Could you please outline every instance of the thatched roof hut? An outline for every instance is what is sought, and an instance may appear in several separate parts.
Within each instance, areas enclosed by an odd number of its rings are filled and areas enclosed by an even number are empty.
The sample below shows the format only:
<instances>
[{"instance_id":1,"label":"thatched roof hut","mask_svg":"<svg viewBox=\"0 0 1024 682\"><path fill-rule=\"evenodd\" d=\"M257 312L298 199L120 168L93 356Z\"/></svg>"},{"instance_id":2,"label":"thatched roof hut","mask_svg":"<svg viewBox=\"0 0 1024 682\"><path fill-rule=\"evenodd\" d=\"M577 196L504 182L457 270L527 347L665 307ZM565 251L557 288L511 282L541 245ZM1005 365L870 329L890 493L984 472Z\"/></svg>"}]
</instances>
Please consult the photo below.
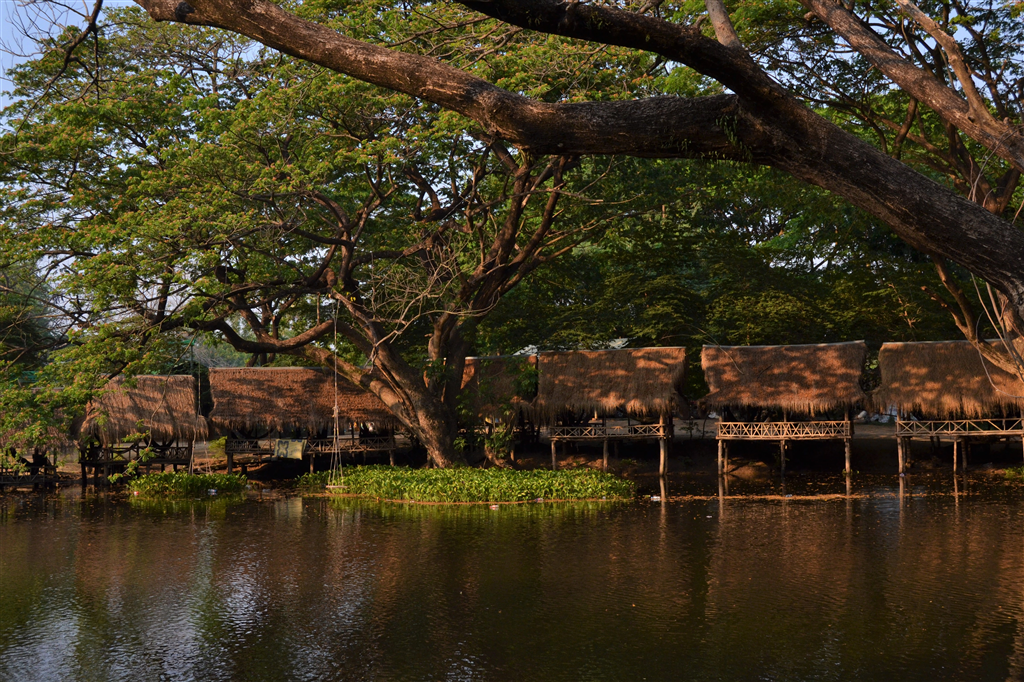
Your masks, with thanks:
<instances>
[{"instance_id":1,"label":"thatched roof hut","mask_svg":"<svg viewBox=\"0 0 1024 682\"><path fill-rule=\"evenodd\" d=\"M775 346L703 346L702 364L710 391L704 400L710 408L735 407L762 407L780 409L806 414L813 414L868 401L860 385L867 347L863 341L842 343Z\"/></svg>"},{"instance_id":2,"label":"thatched roof hut","mask_svg":"<svg viewBox=\"0 0 1024 682\"><path fill-rule=\"evenodd\" d=\"M94 437L106 446L120 442L131 433L148 432L157 442L204 440L207 436L206 420L198 414L196 382L192 376L180 375L175 376L137 376L130 381L135 385L129 386L124 378L118 377L107 383L102 394L88 404L84 419L76 430L77 438Z\"/></svg>"},{"instance_id":3,"label":"thatched roof hut","mask_svg":"<svg viewBox=\"0 0 1024 682\"><path fill-rule=\"evenodd\" d=\"M466 359L462 383L463 399L473 413L482 418L495 421L513 420L520 412L530 414L536 389L537 355L505 356L471 357Z\"/></svg>"},{"instance_id":4,"label":"thatched roof hut","mask_svg":"<svg viewBox=\"0 0 1024 682\"><path fill-rule=\"evenodd\" d=\"M1003 408L1024 406L1024 385L1019 378L983 360L976 348L966 341L884 343L879 354L881 384L873 393L873 402L882 410L895 405L899 411L937 418L963 417L967 418L991 416Z\"/></svg>"},{"instance_id":5,"label":"thatched roof hut","mask_svg":"<svg viewBox=\"0 0 1024 682\"><path fill-rule=\"evenodd\" d=\"M209 420L217 427L250 431L267 429L280 431L290 428L299 428L314 432L333 427L336 396L341 422L371 422L379 424L393 424L394 417L378 397L338 377L336 395L334 377L321 369L294 367L290 368L211 368L209 373L213 407Z\"/></svg>"},{"instance_id":6,"label":"thatched roof hut","mask_svg":"<svg viewBox=\"0 0 1024 682\"><path fill-rule=\"evenodd\" d=\"M536 411L540 418L549 422L565 411L582 412L610 416L620 409L635 417L650 417L670 413L679 402L687 365L685 347L667 347L590 351L544 352L539 355L539 378Z\"/></svg>"}]
</instances>

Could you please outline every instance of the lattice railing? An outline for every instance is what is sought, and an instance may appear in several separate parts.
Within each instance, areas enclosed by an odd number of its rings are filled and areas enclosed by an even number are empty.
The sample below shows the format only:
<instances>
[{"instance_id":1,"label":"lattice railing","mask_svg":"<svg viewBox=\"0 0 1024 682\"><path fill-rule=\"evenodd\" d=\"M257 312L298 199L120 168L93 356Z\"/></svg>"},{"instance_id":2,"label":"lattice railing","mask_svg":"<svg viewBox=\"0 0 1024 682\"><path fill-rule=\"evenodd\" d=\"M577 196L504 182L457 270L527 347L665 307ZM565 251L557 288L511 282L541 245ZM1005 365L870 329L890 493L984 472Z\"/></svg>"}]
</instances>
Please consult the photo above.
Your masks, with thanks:
<instances>
[{"instance_id":1,"label":"lattice railing","mask_svg":"<svg viewBox=\"0 0 1024 682\"><path fill-rule=\"evenodd\" d=\"M896 429L898 437L965 435L1024 435L1024 421L1020 418L997 418L990 419L937 420L927 421L911 421L897 420Z\"/></svg>"},{"instance_id":2,"label":"lattice railing","mask_svg":"<svg viewBox=\"0 0 1024 682\"><path fill-rule=\"evenodd\" d=\"M397 444L394 436L363 436L355 439L342 437L338 439L337 444L338 450L342 452L354 452L387 451L397 449ZM318 454L325 454L334 452L335 442L333 438L330 439L313 439L309 441L309 447Z\"/></svg>"},{"instance_id":3,"label":"lattice railing","mask_svg":"<svg viewBox=\"0 0 1024 682\"><path fill-rule=\"evenodd\" d=\"M227 439L225 446L225 452L233 455L258 454L273 454L275 439Z\"/></svg>"},{"instance_id":4,"label":"lattice railing","mask_svg":"<svg viewBox=\"0 0 1024 682\"><path fill-rule=\"evenodd\" d=\"M595 425L569 426L557 426L551 427L550 436L552 440L594 440L617 439L670 438L672 434L672 426L665 424L647 424L606 426L599 424Z\"/></svg>"},{"instance_id":5,"label":"lattice railing","mask_svg":"<svg viewBox=\"0 0 1024 682\"><path fill-rule=\"evenodd\" d=\"M814 440L847 439L852 437L851 423L847 421L810 421L806 422L719 422L718 427L717 439L752 440Z\"/></svg>"}]
</instances>

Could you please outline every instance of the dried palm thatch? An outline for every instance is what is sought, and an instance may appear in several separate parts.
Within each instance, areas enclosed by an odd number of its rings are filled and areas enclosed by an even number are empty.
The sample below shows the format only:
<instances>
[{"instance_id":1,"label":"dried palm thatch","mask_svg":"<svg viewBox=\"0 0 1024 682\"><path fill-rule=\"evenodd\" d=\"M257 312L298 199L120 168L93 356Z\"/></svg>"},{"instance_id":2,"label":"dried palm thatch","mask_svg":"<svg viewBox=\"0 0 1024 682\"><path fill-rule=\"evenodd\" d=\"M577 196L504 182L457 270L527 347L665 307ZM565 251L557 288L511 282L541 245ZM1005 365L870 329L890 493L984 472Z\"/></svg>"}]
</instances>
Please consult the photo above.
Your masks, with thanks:
<instances>
[{"instance_id":1,"label":"dried palm thatch","mask_svg":"<svg viewBox=\"0 0 1024 682\"><path fill-rule=\"evenodd\" d=\"M543 352L539 357L539 379L536 412L542 420L550 423L565 411L592 413L604 416L614 415L620 409L631 415L642 418L671 413L679 401L687 364L685 347L669 347L590 351Z\"/></svg>"},{"instance_id":2,"label":"dried palm thatch","mask_svg":"<svg viewBox=\"0 0 1024 682\"><path fill-rule=\"evenodd\" d=\"M207 436L206 421L197 412L196 382L193 376L174 376L139 376L132 379L133 386L128 385L125 379L119 377L108 382L101 396L89 402L83 422L75 431L79 439L92 436L105 446L117 443L133 433L146 432L157 442L204 440Z\"/></svg>"},{"instance_id":3,"label":"dried palm thatch","mask_svg":"<svg viewBox=\"0 0 1024 682\"><path fill-rule=\"evenodd\" d=\"M735 407L766 407L813 415L836 408L866 402L867 398L860 385L867 345L862 341L844 343L776 346L703 346L702 364L710 392L704 400L710 408Z\"/></svg>"},{"instance_id":4,"label":"dried palm thatch","mask_svg":"<svg viewBox=\"0 0 1024 682\"><path fill-rule=\"evenodd\" d=\"M485 420L510 422L515 420L520 413L530 415L536 390L537 355L523 356L466 357L462 383L462 400L471 413Z\"/></svg>"},{"instance_id":5,"label":"dried palm thatch","mask_svg":"<svg viewBox=\"0 0 1024 682\"><path fill-rule=\"evenodd\" d=\"M214 406L210 416L211 422L217 427L244 431L304 429L315 433L334 426L335 386L334 376L318 368L291 368L210 368L210 383ZM394 417L378 397L338 377L337 385L337 403L341 425L351 422L370 422L380 424L393 424Z\"/></svg>"},{"instance_id":6,"label":"dried palm thatch","mask_svg":"<svg viewBox=\"0 0 1024 682\"><path fill-rule=\"evenodd\" d=\"M873 403L882 410L895 405L900 412L913 412L920 416L939 418L961 417L966 418L987 417L1003 408L1024 406L1024 384L1015 376L983 360L976 349L967 341L885 343L879 353L881 384L873 393Z\"/></svg>"}]
</instances>

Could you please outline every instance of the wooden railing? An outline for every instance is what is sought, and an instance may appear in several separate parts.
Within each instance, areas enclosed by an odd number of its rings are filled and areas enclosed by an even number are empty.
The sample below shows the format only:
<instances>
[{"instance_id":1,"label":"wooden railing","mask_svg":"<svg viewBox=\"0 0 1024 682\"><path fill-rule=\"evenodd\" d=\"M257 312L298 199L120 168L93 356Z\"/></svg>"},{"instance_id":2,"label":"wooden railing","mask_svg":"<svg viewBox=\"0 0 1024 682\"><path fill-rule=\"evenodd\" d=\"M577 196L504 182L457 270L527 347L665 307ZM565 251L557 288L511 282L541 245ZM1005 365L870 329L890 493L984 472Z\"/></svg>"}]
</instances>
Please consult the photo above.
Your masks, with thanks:
<instances>
[{"instance_id":1,"label":"wooden railing","mask_svg":"<svg viewBox=\"0 0 1024 682\"><path fill-rule=\"evenodd\" d=\"M730 439L735 440L815 440L848 439L852 437L852 430L850 421L810 421L806 422L720 422L718 426L717 439L722 440Z\"/></svg>"},{"instance_id":2,"label":"wooden railing","mask_svg":"<svg viewBox=\"0 0 1024 682\"><path fill-rule=\"evenodd\" d=\"M933 436L965 436L1004 435L1024 435L1024 421L1020 418L999 418L991 419L934 420L930 421L906 421L898 419L896 425L896 437Z\"/></svg>"},{"instance_id":3,"label":"wooden railing","mask_svg":"<svg viewBox=\"0 0 1024 682\"><path fill-rule=\"evenodd\" d=\"M394 436L366 436L357 438L345 437L339 437L337 444L339 452L359 452L388 451L397 449L397 444ZM235 456L251 455L256 456L268 456L273 454L276 439L227 439L225 446L226 453ZM306 446L307 452L312 451L317 455L334 453L335 441L332 437L323 439L309 439Z\"/></svg>"},{"instance_id":4,"label":"wooden railing","mask_svg":"<svg viewBox=\"0 0 1024 682\"><path fill-rule=\"evenodd\" d=\"M608 426L598 424L594 425L570 426L553 426L550 430L550 440L589 440L622 439L672 438L672 426L667 424L645 424Z\"/></svg>"}]
</instances>

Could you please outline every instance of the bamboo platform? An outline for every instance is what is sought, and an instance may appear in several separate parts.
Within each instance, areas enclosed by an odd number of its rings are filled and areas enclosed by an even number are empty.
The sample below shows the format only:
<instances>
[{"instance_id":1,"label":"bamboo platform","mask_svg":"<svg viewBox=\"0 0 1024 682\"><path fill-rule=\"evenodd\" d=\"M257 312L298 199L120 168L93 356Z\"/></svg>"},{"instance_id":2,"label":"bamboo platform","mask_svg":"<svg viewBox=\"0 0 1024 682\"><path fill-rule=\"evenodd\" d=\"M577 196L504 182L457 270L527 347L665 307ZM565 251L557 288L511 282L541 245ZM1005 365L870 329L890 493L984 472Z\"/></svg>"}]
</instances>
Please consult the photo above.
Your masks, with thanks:
<instances>
[{"instance_id":1,"label":"bamboo platform","mask_svg":"<svg viewBox=\"0 0 1024 682\"><path fill-rule=\"evenodd\" d=\"M851 441L854 433L851 420L838 421L722 422L718 424L716 436L718 443L718 471L721 476L728 468L728 442L733 441L777 441L780 446L780 464L782 473L785 473L786 453L789 441L832 440L844 440L846 461L845 472L851 472Z\"/></svg>"},{"instance_id":2,"label":"bamboo platform","mask_svg":"<svg viewBox=\"0 0 1024 682\"><path fill-rule=\"evenodd\" d=\"M388 436L340 437L336 440L332 438L316 439L307 439L304 451L314 457L338 454L349 454L377 452L388 452L391 456L391 463L393 464L393 453L398 447L395 435ZM228 473L232 471L237 460L239 464L263 463L264 459L270 459L273 455L277 439L227 439L224 449L228 459Z\"/></svg>"},{"instance_id":3,"label":"bamboo platform","mask_svg":"<svg viewBox=\"0 0 1024 682\"><path fill-rule=\"evenodd\" d=\"M4 467L0 467L0 487L47 486L55 485L58 479L56 467L50 464L42 465L29 464L22 469L16 469Z\"/></svg>"},{"instance_id":4,"label":"bamboo platform","mask_svg":"<svg viewBox=\"0 0 1024 682\"><path fill-rule=\"evenodd\" d=\"M927 438L931 441L951 440L953 444L953 470L958 471L958 460L962 460L962 465L966 471L971 440L1005 440L1021 438L1024 445L1024 418L961 419L931 420L922 421L904 420L897 416L896 431L898 450L899 470L902 474L908 465L910 452L909 443L913 438Z\"/></svg>"},{"instance_id":5,"label":"bamboo platform","mask_svg":"<svg viewBox=\"0 0 1024 682\"><path fill-rule=\"evenodd\" d=\"M106 447L98 451L97 456L91 457L84 453L80 455L79 461L83 486L87 483L89 470L92 470L94 482L98 484L101 472L105 479L112 474L124 471L129 463L140 459L143 447L137 443ZM155 448L155 453L141 465L147 473L155 466L159 466L162 472L167 466L172 466L175 472L179 466L189 467L192 459L192 444L187 445L174 445Z\"/></svg>"},{"instance_id":6,"label":"bamboo platform","mask_svg":"<svg viewBox=\"0 0 1024 682\"><path fill-rule=\"evenodd\" d=\"M660 474L665 475L667 468L668 445L673 435L673 424L669 423L648 424L608 425L604 423L573 426L549 426L549 436L551 447L552 469L557 469L557 444L569 442L594 442L601 441L603 445L603 457L602 464L604 471L608 469L609 442L620 441L655 439L659 441L660 455Z\"/></svg>"}]
</instances>

